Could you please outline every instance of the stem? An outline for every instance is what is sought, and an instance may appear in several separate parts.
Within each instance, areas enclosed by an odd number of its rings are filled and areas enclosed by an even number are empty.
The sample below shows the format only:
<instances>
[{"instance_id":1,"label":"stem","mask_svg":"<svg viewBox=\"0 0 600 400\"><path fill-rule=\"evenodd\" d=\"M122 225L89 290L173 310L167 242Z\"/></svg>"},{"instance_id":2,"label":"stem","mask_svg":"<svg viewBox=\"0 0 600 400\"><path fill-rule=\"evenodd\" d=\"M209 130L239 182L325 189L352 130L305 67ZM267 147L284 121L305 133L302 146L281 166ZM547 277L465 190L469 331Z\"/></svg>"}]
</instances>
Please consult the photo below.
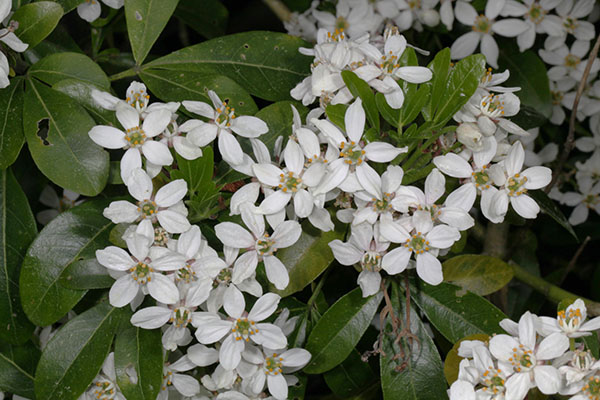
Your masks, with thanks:
<instances>
[{"instance_id":1,"label":"stem","mask_svg":"<svg viewBox=\"0 0 600 400\"><path fill-rule=\"evenodd\" d=\"M313 308L312 307L322 289L330 271L331 271L331 268L328 268L323 275L313 292L307 303L307 309Z\"/></svg>"},{"instance_id":2,"label":"stem","mask_svg":"<svg viewBox=\"0 0 600 400\"><path fill-rule=\"evenodd\" d=\"M568 159L569 155L575 144L575 126L578 107L586 85L593 63L597 57L600 47L600 37L599 35L590 54L578 88L575 97L570 118L568 135L559 161L554 171L551 183L545 188L545 192L549 193L552 188L557 182L565 163Z\"/></svg>"},{"instance_id":3,"label":"stem","mask_svg":"<svg viewBox=\"0 0 600 400\"><path fill-rule=\"evenodd\" d=\"M575 268L577 261L584 249L591 239L591 237L587 236L573 256L568 265L558 284L562 284L570 272Z\"/></svg>"},{"instance_id":4,"label":"stem","mask_svg":"<svg viewBox=\"0 0 600 400\"><path fill-rule=\"evenodd\" d=\"M292 13L286 5L280 0L262 0L271 10L282 22L286 22L290 21L292 17Z\"/></svg>"},{"instance_id":5,"label":"stem","mask_svg":"<svg viewBox=\"0 0 600 400\"><path fill-rule=\"evenodd\" d=\"M513 268L515 278L530 286L535 290L542 294L549 300L557 304L564 300L574 301L580 297L585 302L587 309L589 315L600 316L600 304L591 300L576 295L548 282L542 278L534 275L528 272L521 267L515 264L511 264Z\"/></svg>"},{"instance_id":6,"label":"stem","mask_svg":"<svg viewBox=\"0 0 600 400\"><path fill-rule=\"evenodd\" d=\"M510 225L506 222L496 224L489 222L485 233L485 237L483 253L504 260L507 258L507 248ZM506 285L497 292L491 295L491 298L505 313L508 308L508 286Z\"/></svg>"},{"instance_id":7,"label":"stem","mask_svg":"<svg viewBox=\"0 0 600 400\"><path fill-rule=\"evenodd\" d=\"M109 77L110 81L114 81L126 78L135 76L137 75L139 71L139 67L137 66L121 72L120 72Z\"/></svg>"}]
</instances>

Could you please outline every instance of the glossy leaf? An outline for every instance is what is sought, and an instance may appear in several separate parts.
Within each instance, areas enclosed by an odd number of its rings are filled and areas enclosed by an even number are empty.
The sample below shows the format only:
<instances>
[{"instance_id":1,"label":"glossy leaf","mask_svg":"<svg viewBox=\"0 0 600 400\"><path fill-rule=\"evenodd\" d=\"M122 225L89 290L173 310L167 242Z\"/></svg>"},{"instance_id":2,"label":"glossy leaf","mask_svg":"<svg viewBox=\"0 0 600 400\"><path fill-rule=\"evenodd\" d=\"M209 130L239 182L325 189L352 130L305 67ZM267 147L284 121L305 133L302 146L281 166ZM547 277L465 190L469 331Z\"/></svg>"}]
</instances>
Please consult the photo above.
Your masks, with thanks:
<instances>
[{"instance_id":1,"label":"glossy leaf","mask_svg":"<svg viewBox=\"0 0 600 400\"><path fill-rule=\"evenodd\" d=\"M114 112L100 107L94 100L92 96L92 91L102 89L94 85L87 83L77 79L65 79L58 82L52 86L52 89L61 92L75 100L86 109L86 110L98 124L113 126L119 126L119 125ZM120 180L120 169L118 176Z\"/></svg>"},{"instance_id":2,"label":"glossy leaf","mask_svg":"<svg viewBox=\"0 0 600 400\"><path fill-rule=\"evenodd\" d=\"M179 18L187 24L192 29L204 37L209 39L225 35L229 13L224 4L218 0L180 0L175 12L175 16ZM201 8L203 12L197 12Z\"/></svg>"},{"instance_id":3,"label":"glossy leaf","mask_svg":"<svg viewBox=\"0 0 600 400\"><path fill-rule=\"evenodd\" d=\"M260 136L259 139L268 147L272 154L275 142L279 136L283 137L282 148L284 148L288 138L293 133L292 130L293 115L291 107L293 105L299 113L303 122L308 110L301 103L290 101L282 101L270 105L260 110L255 116L263 120L267 125L269 129L267 133Z\"/></svg>"},{"instance_id":4,"label":"glossy leaf","mask_svg":"<svg viewBox=\"0 0 600 400\"><path fill-rule=\"evenodd\" d=\"M446 386L443 375L443 369L441 359L437 349L414 308L410 308L410 330L419 340L408 341L402 338L397 342L397 334L393 330L388 317L383 333L382 346L384 354L380 355L380 363L381 385L383 392L383 399L388 400L419 400L442 399L446 398ZM392 291L391 298L394 310L403 322L406 317L406 304L404 298L400 295L396 285L392 285ZM403 353L406 358L401 358Z\"/></svg>"},{"instance_id":5,"label":"glossy leaf","mask_svg":"<svg viewBox=\"0 0 600 400\"><path fill-rule=\"evenodd\" d=\"M84 392L101 369L102 365L110 350L116 329L127 310L114 308L106 303L100 303L71 320L55 334L44 349L37 368L35 378L35 389L36 397L40 399L52 399L75 400Z\"/></svg>"},{"instance_id":6,"label":"glossy leaf","mask_svg":"<svg viewBox=\"0 0 600 400\"><path fill-rule=\"evenodd\" d=\"M12 165L17 158L24 143L25 139L23 132L22 116L23 98L24 93L23 84L23 78L16 77L11 80L10 86L0 90L0 169L5 169Z\"/></svg>"},{"instance_id":7,"label":"glossy leaf","mask_svg":"<svg viewBox=\"0 0 600 400\"><path fill-rule=\"evenodd\" d=\"M280 33L259 31L253 31L221 37L179 50L166 56L150 62L147 67L181 71L189 71L224 75L239 83L251 94L269 101L286 100L290 98L290 90L309 73L311 58L301 55L297 48L309 46L306 42L296 37Z\"/></svg>"},{"instance_id":8,"label":"glossy leaf","mask_svg":"<svg viewBox=\"0 0 600 400\"><path fill-rule=\"evenodd\" d=\"M30 152L38 168L52 181L58 185L84 195L93 196L99 193L105 186L108 178L109 162L108 153L89 138L88 133L95 123L82 106L69 97L44 85L34 79L28 79L24 105L24 130Z\"/></svg>"},{"instance_id":9,"label":"glossy leaf","mask_svg":"<svg viewBox=\"0 0 600 400\"><path fill-rule=\"evenodd\" d=\"M465 289L482 296L490 294L499 290L508 284L514 276L513 268L499 258L489 256L469 254L454 257L445 261L443 265L444 280L460 286Z\"/></svg>"},{"instance_id":10,"label":"glossy leaf","mask_svg":"<svg viewBox=\"0 0 600 400\"><path fill-rule=\"evenodd\" d=\"M362 361L360 353L356 350L352 350L346 359L340 364L331 370L325 373L323 376L328 386L336 396L344 398L358 394L374 381L376 377L371 368L367 362Z\"/></svg>"},{"instance_id":11,"label":"glossy leaf","mask_svg":"<svg viewBox=\"0 0 600 400\"><path fill-rule=\"evenodd\" d=\"M330 370L347 358L369 326L383 297L382 292L363 299L361 288L356 288L341 298L326 311L311 332L305 348L312 354L311 362L303 369L307 374L319 374Z\"/></svg>"},{"instance_id":12,"label":"glossy leaf","mask_svg":"<svg viewBox=\"0 0 600 400\"><path fill-rule=\"evenodd\" d=\"M397 128L400 117L401 110L391 108L388 104L383 94L381 93L375 93L375 99L376 105L382 117L392 126Z\"/></svg>"},{"instance_id":13,"label":"glossy leaf","mask_svg":"<svg viewBox=\"0 0 600 400\"><path fill-rule=\"evenodd\" d=\"M125 0L125 13L127 25L127 30L134 57L138 65L141 65L166 25L177 6L178 0Z\"/></svg>"},{"instance_id":14,"label":"glossy leaf","mask_svg":"<svg viewBox=\"0 0 600 400\"><path fill-rule=\"evenodd\" d=\"M20 27L14 32L23 42L28 44L30 49L34 47L51 33L57 25L63 14L63 8L58 4L51 1L40 1L34 3L23 5L11 16L11 20L17 21Z\"/></svg>"},{"instance_id":15,"label":"glossy leaf","mask_svg":"<svg viewBox=\"0 0 600 400\"><path fill-rule=\"evenodd\" d=\"M490 334L503 332L499 325L500 321L507 317L496 307L482 297L467 291L457 286L444 282L436 286L429 285L418 280L415 288L411 289L411 296L425 314L432 325L447 339L452 343L472 334Z\"/></svg>"},{"instance_id":16,"label":"glossy leaf","mask_svg":"<svg viewBox=\"0 0 600 400\"><path fill-rule=\"evenodd\" d=\"M22 396L31 399L35 397L34 388L34 376L28 372L11 357L3 352L0 352L0 391L4 391Z\"/></svg>"},{"instance_id":17,"label":"glossy leaf","mask_svg":"<svg viewBox=\"0 0 600 400\"><path fill-rule=\"evenodd\" d=\"M407 125L414 121L419 114L423 108L428 102L430 97L430 86L425 85L421 85L419 89L410 97L406 100L403 106L400 110L400 123L403 125Z\"/></svg>"},{"instance_id":18,"label":"glossy leaf","mask_svg":"<svg viewBox=\"0 0 600 400\"><path fill-rule=\"evenodd\" d=\"M96 86L105 90L110 90L110 82L102 69L92 60L84 54L69 52L64 52L50 55L38 61L29 70L29 74L50 85L53 85L65 79L75 79Z\"/></svg>"},{"instance_id":19,"label":"glossy leaf","mask_svg":"<svg viewBox=\"0 0 600 400\"><path fill-rule=\"evenodd\" d=\"M433 115L438 108L448 85L448 76L450 72L451 61L450 54L450 49L446 48L436 54L432 62L427 66L432 70L433 74L432 80L427 84L431 85L431 93L430 102L427 108L427 115ZM430 118L426 119L430 121Z\"/></svg>"},{"instance_id":20,"label":"glossy leaf","mask_svg":"<svg viewBox=\"0 0 600 400\"><path fill-rule=\"evenodd\" d=\"M377 132L380 128L379 114L375 100L375 95L372 88L363 80L358 77L353 71L342 71L341 75L348 88L355 98L360 97L368 120L372 127L374 127Z\"/></svg>"},{"instance_id":21,"label":"glossy leaf","mask_svg":"<svg viewBox=\"0 0 600 400\"><path fill-rule=\"evenodd\" d=\"M113 224L102 215L102 211L111 201L104 199L99 199L86 202L61 214L49 223L40 233L30 247L24 260L20 278L20 291L24 310L31 321L40 326L46 326L55 322L65 315L86 294L85 290L74 290L63 287L59 281L63 272L71 263L95 257L95 250L109 246L108 238Z\"/></svg>"},{"instance_id":22,"label":"glossy leaf","mask_svg":"<svg viewBox=\"0 0 600 400\"><path fill-rule=\"evenodd\" d=\"M60 277L60 285L67 288L76 290L97 289L110 288L115 280L107 273L107 268L98 263L96 258L73 262L64 270Z\"/></svg>"},{"instance_id":23,"label":"glossy leaf","mask_svg":"<svg viewBox=\"0 0 600 400\"><path fill-rule=\"evenodd\" d=\"M254 101L244 88L231 79L225 76L188 71L179 71L159 69L145 69L140 74L140 76L149 89L159 98L164 101L172 101L193 100L206 102L212 106L212 103L207 94L208 90L214 90L223 101L229 99L231 107L234 107L237 115L252 115L256 113L258 109Z\"/></svg>"},{"instance_id":24,"label":"glossy leaf","mask_svg":"<svg viewBox=\"0 0 600 400\"><path fill-rule=\"evenodd\" d=\"M533 191L529 191L528 195L534 199L540 207L540 209L546 213L560 225L565 229L578 241L578 238L567 218L564 215L555 202L551 199L548 196L543 190L535 190Z\"/></svg>"},{"instance_id":25,"label":"glossy leaf","mask_svg":"<svg viewBox=\"0 0 600 400\"><path fill-rule=\"evenodd\" d=\"M290 247L278 250L277 256L288 269L290 281L287 287L281 291L273 290L283 297L288 296L303 289L318 277L331 263L334 259L333 253L327 244L333 240L343 238L343 233L337 230L326 232L316 231L319 233L311 234L304 229L298 241Z\"/></svg>"},{"instance_id":26,"label":"glossy leaf","mask_svg":"<svg viewBox=\"0 0 600 400\"><path fill-rule=\"evenodd\" d=\"M119 387L128 400L155 400L161 388L163 375L163 353L161 339L161 329L149 330L131 326L117 333L115 341L115 368ZM130 377L134 372L137 379L134 383Z\"/></svg>"},{"instance_id":27,"label":"glossy leaf","mask_svg":"<svg viewBox=\"0 0 600 400\"><path fill-rule=\"evenodd\" d=\"M332 105L331 104L326 106L326 114L330 121L339 127L343 131L345 131L345 114L347 110L348 106L344 104L340 104Z\"/></svg>"},{"instance_id":28,"label":"glossy leaf","mask_svg":"<svg viewBox=\"0 0 600 400\"><path fill-rule=\"evenodd\" d=\"M23 258L30 244L36 236L37 232L36 223L28 202L27 198L10 170L2 170L0 174L0 261L1 268L0 275L0 340L15 344L21 344L27 341L35 328L27 318L22 308L21 303L18 284L20 271Z\"/></svg>"}]
</instances>

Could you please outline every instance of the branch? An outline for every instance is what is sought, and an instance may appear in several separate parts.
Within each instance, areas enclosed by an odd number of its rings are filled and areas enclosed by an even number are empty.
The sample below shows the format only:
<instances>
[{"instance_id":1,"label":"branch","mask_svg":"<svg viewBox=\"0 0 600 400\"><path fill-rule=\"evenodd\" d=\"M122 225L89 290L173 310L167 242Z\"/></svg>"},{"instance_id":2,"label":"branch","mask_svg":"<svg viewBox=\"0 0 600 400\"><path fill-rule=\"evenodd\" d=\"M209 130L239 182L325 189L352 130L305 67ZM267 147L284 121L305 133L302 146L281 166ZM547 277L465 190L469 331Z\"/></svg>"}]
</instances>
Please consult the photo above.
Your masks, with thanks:
<instances>
[{"instance_id":1,"label":"branch","mask_svg":"<svg viewBox=\"0 0 600 400\"><path fill-rule=\"evenodd\" d=\"M282 22L286 22L290 21L292 17L292 13L286 5L280 0L262 0L271 10Z\"/></svg>"},{"instance_id":2,"label":"branch","mask_svg":"<svg viewBox=\"0 0 600 400\"><path fill-rule=\"evenodd\" d=\"M587 308L588 314L596 316L600 315L600 304L591 300L576 295L548 282L542 278L534 275L528 272L521 267L515 264L511 264L513 268L515 278L528 285L543 295L549 300L557 304L564 300L574 301L580 297L585 303Z\"/></svg>"},{"instance_id":3,"label":"branch","mask_svg":"<svg viewBox=\"0 0 600 400\"><path fill-rule=\"evenodd\" d=\"M578 107L586 85L593 63L596 59L600 48L600 35L597 39L593 48L589 55L589 58L584 71L574 100L569 123L569 130L562 154L554 171L551 183L545 188L545 192L549 193L552 188L557 182L561 172L575 144L575 126Z\"/></svg>"}]
</instances>

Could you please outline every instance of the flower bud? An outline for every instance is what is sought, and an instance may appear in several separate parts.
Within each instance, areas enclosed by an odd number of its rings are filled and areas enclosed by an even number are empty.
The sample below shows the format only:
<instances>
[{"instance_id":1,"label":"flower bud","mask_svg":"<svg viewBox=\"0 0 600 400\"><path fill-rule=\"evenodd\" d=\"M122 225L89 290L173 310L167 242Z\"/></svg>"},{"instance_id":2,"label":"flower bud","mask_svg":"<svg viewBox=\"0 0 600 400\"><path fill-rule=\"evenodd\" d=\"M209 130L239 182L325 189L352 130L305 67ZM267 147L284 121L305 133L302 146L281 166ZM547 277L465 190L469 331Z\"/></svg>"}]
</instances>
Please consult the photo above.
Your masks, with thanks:
<instances>
[{"instance_id":1,"label":"flower bud","mask_svg":"<svg viewBox=\"0 0 600 400\"><path fill-rule=\"evenodd\" d=\"M440 21L440 16L438 12L436 10L430 9L431 10L426 10L421 12L421 17L423 24L424 24L430 27L433 27L438 25Z\"/></svg>"},{"instance_id":2,"label":"flower bud","mask_svg":"<svg viewBox=\"0 0 600 400\"><path fill-rule=\"evenodd\" d=\"M475 152L483 150L482 134L478 128L476 124L467 122L459 125L456 131L457 140L464 145L470 150Z\"/></svg>"}]
</instances>

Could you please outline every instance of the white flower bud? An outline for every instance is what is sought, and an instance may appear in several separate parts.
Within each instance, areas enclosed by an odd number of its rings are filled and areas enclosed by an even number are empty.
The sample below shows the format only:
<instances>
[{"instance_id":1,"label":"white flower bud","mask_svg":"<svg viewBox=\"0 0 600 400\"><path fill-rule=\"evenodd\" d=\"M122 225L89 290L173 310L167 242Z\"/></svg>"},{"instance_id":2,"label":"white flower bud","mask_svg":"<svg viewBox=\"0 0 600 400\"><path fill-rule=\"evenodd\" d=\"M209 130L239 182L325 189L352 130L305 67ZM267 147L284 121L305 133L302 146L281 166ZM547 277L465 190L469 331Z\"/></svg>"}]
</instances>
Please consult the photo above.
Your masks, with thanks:
<instances>
[{"instance_id":1,"label":"white flower bud","mask_svg":"<svg viewBox=\"0 0 600 400\"><path fill-rule=\"evenodd\" d=\"M456 131L457 140L464 145L469 149L475 152L483 150L482 134L477 125L473 123L466 122L459 125Z\"/></svg>"},{"instance_id":2,"label":"white flower bud","mask_svg":"<svg viewBox=\"0 0 600 400\"><path fill-rule=\"evenodd\" d=\"M425 10L421 12L421 19L423 23L424 24L431 27L437 26L440 22L440 17L439 13L435 10L431 9L427 10Z\"/></svg>"}]
</instances>

